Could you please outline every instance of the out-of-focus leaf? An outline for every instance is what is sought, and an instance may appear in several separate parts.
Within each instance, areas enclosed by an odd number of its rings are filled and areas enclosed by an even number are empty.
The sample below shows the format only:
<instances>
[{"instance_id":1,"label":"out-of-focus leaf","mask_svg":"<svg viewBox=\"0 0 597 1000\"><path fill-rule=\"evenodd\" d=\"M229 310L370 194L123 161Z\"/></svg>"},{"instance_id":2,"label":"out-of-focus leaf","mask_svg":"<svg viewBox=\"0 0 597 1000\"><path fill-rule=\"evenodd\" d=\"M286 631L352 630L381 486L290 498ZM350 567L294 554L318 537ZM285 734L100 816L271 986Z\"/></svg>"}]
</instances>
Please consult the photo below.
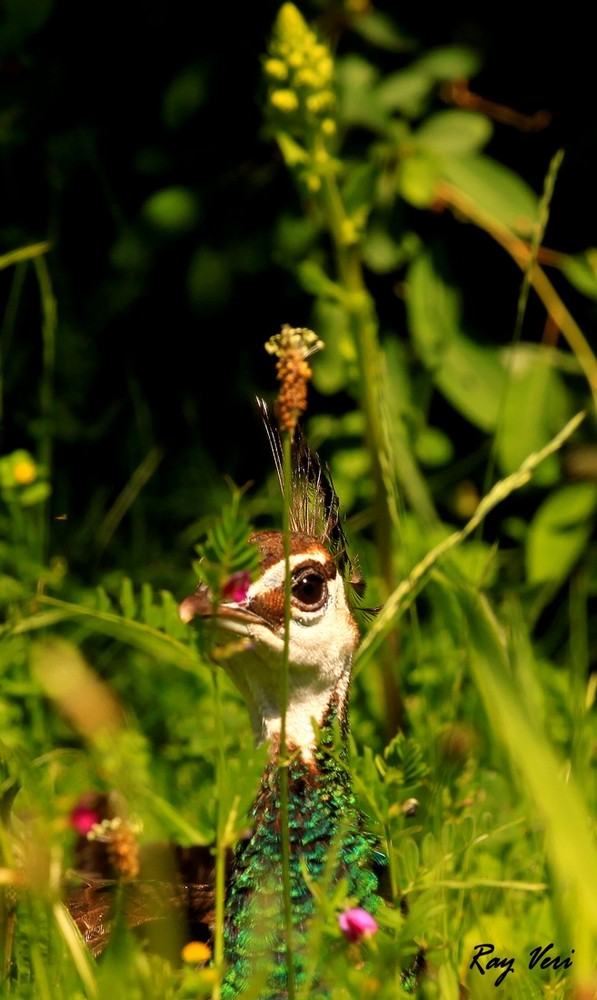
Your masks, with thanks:
<instances>
[{"instance_id":1,"label":"out-of-focus leaf","mask_svg":"<svg viewBox=\"0 0 597 1000\"><path fill-rule=\"evenodd\" d=\"M592 299L597 301L597 248L590 248L581 254L565 257L561 266L561 271L575 288L583 294Z\"/></svg>"},{"instance_id":2,"label":"out-of-focus leaf","mask_svg":"<svg viewBox=\"0 0 597 1000\"><path fill-rule=\"evenodd\" d=\"M213 248L202 245L197 250L191 259L187 274L187 285L189 297L194 307L200 312L216 310L231 293L232 280L230 271L229 262L223 254Z\"/></svg>"},{"instance_id":3,"label":"out-of-focus leaf","mask_svg":"<svg viewBox=\"0 0 597 1000\"><path fill-rule=\"evenodd\" d=\"M291 169L307 162L309 157L307 151L291 136L287 133L283 132L278 132L276 138L286 164Z\"/></svg>"},{"instance_id":4,"label":"out-of-focus leaf","mask_svg":"<svg viewBox=\"0 0 597 1000\"><path fill-rule=\"evenodd\" d=\"M502 471L506 475L515 471L528 454L541 449L565 423L570 416L567 393L558 373L554 368L550 353L530 345L520 345L511 356L507 385L501 411L496 444L498 460ZM536 483L544 485L552 484L558 478L560 463L557 455L550 455L538 468L535 475Z\"/></svg>"},{"instance_id":5,"label":"out-of-focus leaf","mask_svg":"<svg viewBox=\"0 0 597 1000\"><path fill-rule=\"evenodd\" d=\"M373 223L369 228L366 238L361 247L361 256L366 266L375 273L382 274L396 270L412 258L420 248L420 238L413 232L406 232L398 243L389 232L387 228Z\"/></svg>"},{"instance_id":6,"label":"out-of-focus leaf","mask_svg":"<svg viewBox=\"0 0 597 1000\"><path fill-rule=\"evenodd\" d=\"M527 537L526 556L527 577L530 583L560 582L564 580L583 551L590 536L597 507L597 484L585 482L567 485L551 493L540 506L530 525Z\"/></svg>"},{"instance_id":7,"label":"out-of-focus leaf","mask_svg":"<svg viewBox=\"0 0 597 1000\"><path fill-rule=\"evenodd\" d=\"M173 79L165 92L162 103L162 116L167 128L176 129L192 117L204 101L206 96L206 85L203 72L199 66L185 66Z\"/></svg>"},{"instance_id":8,"label":"out-of-focus leaf","mask_svg":"<svg viewBox=\"0 0 597 1000\"><path fill-rule=\"evenodd\" d=\"M351 25L354 31L369 42L385 50L395 52L408 52L415 46L412 37L400 30L388 15L380 11L373 11L355 16Z\"/></svg>"},{"instance_id":9,"label":"out-of-focus leaf","mask_svg":"<svg viewBox=\"0 0 597 1000\"><path fill-rule=\"evenodd\" d=\"M342 197L347 213L351 216L357 215L366 217L373 203L378 176L378 168L373 164L357 165L349 170L342 191Z\"/></svg>"},{"instance_id":10,"label":"out-of-focus leaf","mask_svg":"<svg viewBox=\"0 0 597 1000\"><path fill-rule=\"evenodd\" d=\"M49 483L45 482L37 482L23 489L20 494L20 503L25 507L32 506L42 502L48 498L51 493L51 487Z\"/></svg>"},{"instance_id":11,"label":"out-of-focus leaf","mask_svg":"<svg viewBox=\"0 0 597 1000\"><path fill-rule=\"evenodd\" d=\"M349 331L346 311L342 306L327 299L319 298L314 305L314 327L325 344L325 349L317 358L317 362L313 367L313 383L322 394L332 394L346 388L358 378L356 353L353 339Z\"/></svg>"},{"instance_id":12,"label":"out-of-focus leaf","mask_svg":"<svg viewBox=\"0 0 597 1000\"><path fill-rule=\"evenodd\" d=\"M439 47L428 52L417 61L417 67L423 69L437 80L442 81L469 79L477 73L481 65L481 59L479 54L468 47L454 45Z\"/></svg>"},{"instance_id":13,"label":"out-of-focus leaf","mask_svg":"<svg viewBox=\"0 0 597 1000\"><path fill-rule=\"evenodd\" d=\"M424 111L431 92L435 84L434 77L418 66L414 65L388 75L379 84L376 89L377 98L382 107L393 112L399 112L409 118L419 117Z\"/></svg>"},{"instance_id":14,"label":"out-of-focus leaf","mask_svg":"<svg viewBox=\"0 0 597 1000\"><path fill-rule=\"evenodd\" d=\"M410 266L407 281L407 308L413 343L423 363L430 372L437 388L464 417L483 430L490 431L496 427L504 383L505 373L498 351L476 343L461 332L461 308L459 292L444 281L435 268L430 254L425 253L416 258Z\"/></svg>"},{"instance_id":15,"label":"out-of-focus leaf","mask_svg":"<svg viewBox=\"0 0 597 1000\"><path fill-rule=\"evenodd\" d=\"M479 151L491 138L493 128L489 119L479 112L454 109L449 109L437 113L427 118L416 133L416 144L433 153L461 156L469 155Z\"/></svg>"},{"instance_id":16,"label":"out-of-focus leaf","mask_svg":"<svg viewBox=\"0 0 597 1000\"><path fill-rule=\"evenodd\" d=\"M339 298L341 294L339 287L328 277L321 266L315 260L306 260L301 263L297 269L297 276L302 287L311 294L320 297L326 297L333 300Z\"/></svg>"},{"instance_id":17,"label":"out-of-focus leaf","mask_svg":"<svg viewBox=\"0 0 597 1000\"><path fill-rule=\"evenodd\" d=\"M423 465L430 467L440 467L450 462L454 454L454 446L448 435L439 428L428 426L423 428L416 438L415 443L415 455Z\"/></svg>"},{"instance_id":18,"label":"out-of-focus leaf","mask_svg":"<svg viewBox=\"0 0 597 1000\"><path fill-rule=\"evenodd\" d=\"M363 126L376 131L384 131L389 121L389 112L380 102L376 90L377 70L361 56L351 55L338 60L336 64L336 72L339 118L344 124Z\"/></svg>"},{"instance_id":19,"label":"out-of-focus leaf","mask_svg":"<svg viewBox=\"0 0 597 1000\"><path fill-rule=\"evenodd\" d=\"M442 160L442 173L445 179L463 192L478 210L501 223L513 232L527 238L532 235L539 218L539 209L538 198L522 178L508 168L486 156L473 156L469 158L447 157Z\"/></svg>"},{"instance_id":20,"label":"out-of-focus leaf","mask_svg":"<svg viewBox=\"0 0 597 1000\"><path fill-rule=\"evenodd\" d=\"M190 230L196 223L198 216L198 205L196 195L187 188L173 186L156 192L147 199L142 208L142 213L145 219L156 228L164 232L178 233Z\"/></svg>"},{"instance_id":21,"label":"out-of-focus leaf","mask_svg":"<svg viewBox=\"0 0 597 1000\"><path fill-rule=\"evenodd\" d=\"M422 209L430 207L436 199L438 182L441 176L440 166L436 158L421 151L405 157L400 166L398 177L398 190L402 197L413 206Z\"/></svg>"},{"instance_id":22,"label":"out-of-focus leaf","mask_svg":"<svg viewBox=\"0 0 597 1000\"><path fill-rule=\"evenodd\" d=\"M281 213L276 223L274 241L276 259L280 259L284 262L305 259L316 237L317 231L313 221L310 217L293 215L289 213Z\"/></svg>"}]
</instances>

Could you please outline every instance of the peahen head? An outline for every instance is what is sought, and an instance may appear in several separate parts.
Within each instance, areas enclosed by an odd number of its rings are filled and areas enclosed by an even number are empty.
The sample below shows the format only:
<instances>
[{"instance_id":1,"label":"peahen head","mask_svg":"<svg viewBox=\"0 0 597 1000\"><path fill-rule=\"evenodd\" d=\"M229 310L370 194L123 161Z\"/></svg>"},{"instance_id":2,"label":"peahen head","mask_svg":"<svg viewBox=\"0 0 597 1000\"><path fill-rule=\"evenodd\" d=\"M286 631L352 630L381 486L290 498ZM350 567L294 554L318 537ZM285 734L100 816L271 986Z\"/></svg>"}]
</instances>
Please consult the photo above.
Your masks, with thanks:
<instances>
[{"instance_id":1,"label":"peahen head","mask_svg":"<svg viewBox=\"0 0 597 1000\"><path fill-rule=\"evenodd\" d=\"M340 718L344 714L353 655L359 642L359 633L348 602L345 581L330 548L312 535L297 531L291 534L289 566L291 581L289 636L289 683L286 719L286 737L289 748L300 749L307 758L314 740L313 721L321 725L331 702L335 702ZM219 645L233 652L222 657L221 662L247 703L257 742L267 739L275 743L281 727L280 679L285 637L285 590L286 564L283 533L271 530L254 534L251 539L260 549L260 576L236 599L225 598L214 607L207 589L202 586L180 605L180 615L186 622L196 615L213 624L216 653ZM231 634L240 638L240 642L230 643Z\"/></svg>"},{"instance_id":2,"label":"peahen head","mask_svg":"<svg viewBox=\"0 0 597 1000\"><path fill-rule=\"evenodd\" d=\"M290 574L291 598L288 626L289 678L286 717L286 741L288 748L299 749L308 760L314 741L313 719L320 727L333 703L335 717L344 723L352 662L360 637L348 600L348 588L362 594L362 581L347 553L346 540L339 518L339 503L331 479L299 430L295 437L292 452L292 486L290 554L286 562L283 532L272 530L258 532L250 539L259 547L260 575L240 596L233 592L214 607L209 591L202 585L180 605L180 617L187 622L197 615L212 625L215 648L221 644L225 652L220 661L246 701L257 742L269 739L275 747L281 728L281 673L285 639L285 584L287 568ZM281 443L261 400L260 404L281 487L284 494ZM231 634L240 639L234 645L230 641Z\"/></svg>"}]
</instances>

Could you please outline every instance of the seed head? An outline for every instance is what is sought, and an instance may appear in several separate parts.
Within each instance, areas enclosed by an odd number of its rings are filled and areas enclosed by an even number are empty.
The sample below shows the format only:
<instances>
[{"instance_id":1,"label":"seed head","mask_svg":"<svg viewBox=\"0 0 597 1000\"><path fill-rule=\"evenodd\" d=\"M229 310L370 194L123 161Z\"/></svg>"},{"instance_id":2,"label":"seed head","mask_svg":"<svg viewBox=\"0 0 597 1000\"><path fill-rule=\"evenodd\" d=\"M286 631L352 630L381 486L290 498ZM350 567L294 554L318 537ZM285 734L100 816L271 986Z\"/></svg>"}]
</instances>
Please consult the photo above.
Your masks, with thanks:
<instances>
[{"instance_id":1,"label":"seed head","mask_svg":"<svg viewBox=\"0 0 597 1000\"><path fill-rule=\"evenodd\" d=\"M307 384L312 375L311 369L307 362L307 358L317 351L323 348L324 344L313 331L306 328L293 328L288 324L284 324L280 333L272 337L265 345L267 352L278 357L276 365L277 377L281 384L278 399L278 418L282 429L292 436L299 418L307 408Z\"/></svg>"}]
</instances>

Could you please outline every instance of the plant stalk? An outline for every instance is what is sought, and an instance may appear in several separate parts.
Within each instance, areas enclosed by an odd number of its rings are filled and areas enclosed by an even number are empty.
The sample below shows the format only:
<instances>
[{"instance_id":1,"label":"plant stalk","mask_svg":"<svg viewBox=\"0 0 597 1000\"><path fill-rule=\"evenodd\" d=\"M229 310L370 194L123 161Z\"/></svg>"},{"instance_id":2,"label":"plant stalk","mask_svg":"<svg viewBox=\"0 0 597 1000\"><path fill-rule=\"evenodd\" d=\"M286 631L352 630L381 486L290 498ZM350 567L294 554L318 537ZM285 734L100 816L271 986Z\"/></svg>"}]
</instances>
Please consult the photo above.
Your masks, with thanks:
<instances>
[{"instance_id":1,"label":"plant stalk","mask_svg":"<svg viewBox=\"0 0 597 1000\"><path fill-rule=\"evenodd\" d=\"M294 960L292 910L290 872L289 790L286 733L286 719L289 684L290 621L291 605L291 585L290 562L291 539L290 513L292 502L291 464L291 438L289 432L282 432L283 456L283 527L285 570L284 603L285 614L284 641L280 681L281 724L278 763L278 771L280 790L280 816L283 906L285 935L287 980L287 1000L294 1000L296 994Z\"/></svg>"}]
</instances>

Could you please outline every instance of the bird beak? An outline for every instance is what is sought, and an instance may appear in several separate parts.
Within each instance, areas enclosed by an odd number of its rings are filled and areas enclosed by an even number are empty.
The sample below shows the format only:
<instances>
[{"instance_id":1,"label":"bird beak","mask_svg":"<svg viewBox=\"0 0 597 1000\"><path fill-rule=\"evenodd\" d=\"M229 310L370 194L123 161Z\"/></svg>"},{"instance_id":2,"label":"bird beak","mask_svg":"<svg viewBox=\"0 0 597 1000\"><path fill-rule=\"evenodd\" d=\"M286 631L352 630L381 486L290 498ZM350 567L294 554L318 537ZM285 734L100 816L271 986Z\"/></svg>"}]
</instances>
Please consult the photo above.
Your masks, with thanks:
<instances>
[{"instance_id":1,"label":"bird beak","mask_svg":"<svg viewBox=\"0 0 597 1000\"><path fill-rule=\"evenodd\" d=\"M237 601L221 601L214 604L210 591L205 584L200 584L194 593L184 599L179 605L179 616L182 622L187 624L197 617L205 620L212 619L218 619L225 629L227 622L257 622L264 623L264 619L247 608Z\"/></svg>"}]
</instances>

